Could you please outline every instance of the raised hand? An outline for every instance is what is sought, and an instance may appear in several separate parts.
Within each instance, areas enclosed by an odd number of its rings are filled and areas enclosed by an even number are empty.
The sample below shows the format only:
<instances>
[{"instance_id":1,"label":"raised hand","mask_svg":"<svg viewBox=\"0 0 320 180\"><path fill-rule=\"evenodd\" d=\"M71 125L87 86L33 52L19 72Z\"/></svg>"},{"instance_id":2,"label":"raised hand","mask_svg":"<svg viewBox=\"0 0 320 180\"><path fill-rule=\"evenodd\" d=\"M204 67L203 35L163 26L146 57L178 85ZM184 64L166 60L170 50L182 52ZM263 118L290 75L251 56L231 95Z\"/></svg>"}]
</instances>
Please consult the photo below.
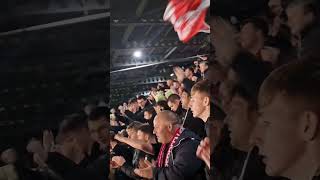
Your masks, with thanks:
<instances>
[{"instance_id":1,"label":"raised hand","mask_svg":"<svg viewBox=\"0 0 320 180\"><path fill-rule=\"evenodd\" d=\"M209 168L210 168L210 142L209 138L206 137L205 139L201 141L200 145L198 146L196 154L198 158L204 161Z\"/></svg>"},{"instance_id":2,"label":"raised hand","mask_svg":"<svg viewBox=\"0 0 320 180\"><path fill-rule=\"evenodd\" d=\"M181 83L183 82L183 81L186 77L185 78L185 73L183 69L180 67L174 67L174 69L173 69L178 81Z\"/></svg>"},{"instance_id":3,"label":"raised hand","mask_svg":"<svg viewBox=\"0 0 320 180\"><path fill-rule=\"evenodd\" d=\"M54 137L52 131L48 130L45 130L43 133L43 147L46 152L50 152L51 151L53 146L54 146Z\"/></svg>"}]
</instances>

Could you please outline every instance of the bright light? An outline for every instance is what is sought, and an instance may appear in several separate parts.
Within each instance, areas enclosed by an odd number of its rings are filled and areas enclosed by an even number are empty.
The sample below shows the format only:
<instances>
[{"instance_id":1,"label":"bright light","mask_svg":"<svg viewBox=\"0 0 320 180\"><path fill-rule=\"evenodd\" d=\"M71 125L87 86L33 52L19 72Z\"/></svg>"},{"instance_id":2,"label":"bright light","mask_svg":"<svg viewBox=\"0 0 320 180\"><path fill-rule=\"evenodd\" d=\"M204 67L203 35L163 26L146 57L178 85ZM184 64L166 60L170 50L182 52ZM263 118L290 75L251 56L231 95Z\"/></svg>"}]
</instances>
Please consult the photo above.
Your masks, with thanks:
<instances>
[{"instance_id":1,"label":"bright light","mask_svg":"<svg viewBox=\"0 0 320 180\"><path fill-rule=\"evenodd\" d=\"M142 52L140 51L135 51L133 55L134 57L139 58L142 56Z\"/></svg>"},{"instance_id":2,"label":"bright light","mask_svg":"<svg viewBox=\"0 0 320 180\"><path fill-rule=\"evenodd\" d=\"M175 74L170 74L171 77L175 76L173 75Z\"/></svg>"}]
</instances>

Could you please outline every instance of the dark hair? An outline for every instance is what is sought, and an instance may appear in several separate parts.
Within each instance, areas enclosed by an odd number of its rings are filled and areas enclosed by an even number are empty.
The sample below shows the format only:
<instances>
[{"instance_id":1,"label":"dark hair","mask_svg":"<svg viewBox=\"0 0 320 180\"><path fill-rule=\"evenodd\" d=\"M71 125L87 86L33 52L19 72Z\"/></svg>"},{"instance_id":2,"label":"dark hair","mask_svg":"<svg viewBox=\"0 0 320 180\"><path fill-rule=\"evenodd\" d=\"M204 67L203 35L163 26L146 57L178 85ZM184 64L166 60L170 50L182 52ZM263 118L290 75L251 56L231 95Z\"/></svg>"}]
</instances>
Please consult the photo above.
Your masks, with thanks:
<instances>
[{"instance_id":1,"label":"dark hair","mask_svg":"<svg viewBox=\"0 0 320 180\"><path fill-rule=\"evenodd\" d=\"M180 100L180 96L176 94L172 94L168 97L167 101L172 103L173 102L178 101L176 100Z\"/></svg>"},{"instance_id":2,"label":"dark hair","mask_svg":"<svg viewBox=\"0 0 320 180\"><path fill-rule=\"evenodd\" d=\"M142 123L138 121L134 121L128 125L127 128L128 129L132 129L136 131L138 130L138 129L142 124Z\"/></svg>"},{"instance_id":3,"label":"dark hair","mask_svg":"<svg viewBox=\"0 0 320 180\"><path fill-rule=\"evenodd\" d=\"M128 104L138 103L137 102L137 98L131 98L130 100L129 98Z\"/></svg>"},{"instance_id":4,"label":"dark hair","mask_svg":"<svg viewBox=\"0 0 320 180\"><path fill-rule=\"evenodd\" d=\"M265 37L268 35L269 29L268 23L262 18L257 17L253 17L245 20L241 23L242 25L243 26L249 23L253 25L255 29L260 30L261 30L261 31Z\"/></svg>"},{"instance_id":5,"label":"dark hair","mask_svg":"<svg viewBox=\"0 0 320 180\"><path fill-rule=\"evenodd\" d=\"M320 109L319 111L320 102L320 98L319 94L320 90L320 58L311 58L309 59L296 61L282 66L271 73L263 83L260 90L259 95L259 105L264 106L269 104L277 94L283 95L283 97L287 97L288 103L289 104L299 105L302 113L302 109L307 107L311 110L314 111L320 115Z\"/></svg>"},{"instance_id":6,"label":"dark hair","mask_svg":"<svg viewBox=\"0 0 320 180\"><path fill-rule=\"evenodd\" d=\"M93 109L89 115L88 120L91 121L95 121L99 120L103 118L106 119L104 118L108 118L107 113L109 112L109 108L107 107L97 107Z\"/></svg>"},{"instance_id":7,"label":"dark hair","mask_svg":"<svg viewBox=\"0 0 320 180\"><path fill-rule=\"evenodd\" d=\"M153 107L149 107L145 109L144 112L149 112L147 113L154 114L155 112L155 111Z\"/></svg>"},{"instance_id":8,"label":"dark hair","mask_svg":"<svg viewBox=\"0 0 320 180\"><path fill-rule=\"evenodd\" d=\"M187 70L187 69L193 73L194 71L193 67L189 66L191 67L186 67L185 70Z\"/></svg>"},{"instance_id":9,"label":"dark hair","mask_svg":"<svg viewBox=\"0 0 320 180\"><path fill-rule=\"evenodd\" d=\"M153 106L155 107L159 106L162 107L162 110L170 110L169 105L168 107L167 101L162 100L162 101L155 102L157 103Z\"/></svg>"},{"instance_id":10,"label":"dark hair","mask_svg":"<svg viewBox=\"0 0 320 180\"><path fill-rule=\"evenodd\" d=\"M148 135L152 136L153 134L153 128L148 124L142 124L138 129L138 131L140 131Z\"/></svg>"},{"instance_id":11,"label":"dark hair","mask_svg":"<svg viewBox=\"0 0 320 180\"><path fill-rule=\"evenodd\" d=\"M199 62L199 65L202 64L208 65L209 64L208 61L204 60L203 60Z\"/></svg>"},{"instance_id":12,"label":"dark hair","mask_svg":"<svg viewBox=\"0 0 320 180\"><path fill-rule=\"evenodd\" d=\"M86 118L86 116L78 114L72 114L67 116L66 116L62 122L60 124L59 129L59 133L65 134L70 132L79 130L84 128L88 128L88 124Z\"/></svg>"},{"instance_id":13,"label":"dark hair","mask_svg":"<svg viewBox=\"0 0 320 180\"><path fill-rule=\"evenodd\" d=\"M142 100L140 99L146 100L146 97L142 95L138 96L137 100Z\"/></svg>"},{"instance_id":14,"label":"dark hair","mask_svg":"<svg viewBox=\"0 0 320 180\"><path fill-rule=\"evenodd\" d=\"M264 80L269 74L271 71L272 67L271 63L265 62L261 60L255 58L252 54L245 52L237 55L235 59L231 65L232 70L237 74L238 80L239 78L238 84L240 84L251 94L257 94L258 91L260 86Z\"/></svg>"}]
</instances>

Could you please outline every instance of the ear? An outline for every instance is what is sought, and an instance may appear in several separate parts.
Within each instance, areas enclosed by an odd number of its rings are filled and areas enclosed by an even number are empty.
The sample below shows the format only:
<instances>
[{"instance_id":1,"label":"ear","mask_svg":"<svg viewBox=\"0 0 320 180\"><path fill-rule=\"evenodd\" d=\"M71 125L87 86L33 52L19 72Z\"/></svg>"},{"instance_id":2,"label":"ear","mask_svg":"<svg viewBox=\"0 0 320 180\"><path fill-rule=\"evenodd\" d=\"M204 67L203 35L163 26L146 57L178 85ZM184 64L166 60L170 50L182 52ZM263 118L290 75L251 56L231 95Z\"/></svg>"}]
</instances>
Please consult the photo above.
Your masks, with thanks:
<instances>
[{"instance_id":1,"label":"ear","mask_svg":"<svg viewBox=\"0 0 320 180\"><path fill-rule=\"evenodd\" d=\"M303 138L306 141L311 141L315 139L318 133L319 129L319 120L318 116L315 113L311 111L306 111L308 112L304 112L301 118L302 122L302 127L301 127Z\"/></svg>"},{"instance_id":2,"label":"ear","mask_svg":"<svg viewBox=\"0 0 320 180\"><path fill-rule=\"evenodd\" d=\"M172 124L169 124L168 127L169 131L171 132L173 128Z\"/></svg>"},{"instance_id":3,"label":"ear","mask_svg":"<svg viewBox=\"0 0 320 180\"><path fill-rule=\"evenodd\" d=\"M203 100L204 105L207 106L210 104L210 98L209 97L205 97Z\"/></svg>"}]
</instances>

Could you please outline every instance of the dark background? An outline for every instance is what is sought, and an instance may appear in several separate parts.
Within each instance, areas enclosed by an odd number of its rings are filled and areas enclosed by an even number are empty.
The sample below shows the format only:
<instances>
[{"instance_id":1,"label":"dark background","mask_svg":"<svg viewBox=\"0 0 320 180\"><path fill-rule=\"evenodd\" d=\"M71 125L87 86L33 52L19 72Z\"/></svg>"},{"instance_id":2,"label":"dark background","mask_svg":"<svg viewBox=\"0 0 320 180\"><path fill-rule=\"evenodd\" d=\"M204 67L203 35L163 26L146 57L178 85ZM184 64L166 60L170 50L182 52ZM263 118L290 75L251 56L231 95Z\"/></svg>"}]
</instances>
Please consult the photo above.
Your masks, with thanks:
<instances>
[{"instance_id":1,"label":"dark background","mask_svg":"<svg viewBox=\"0 0 320 180\"><path fill-rule=\"evenodd\" d=\"M10 0L1 2L0 7L0 123L0 149L15 145L25 148L20 142L24 142L32 136L41 134L44 128L56 129L58 124L62 120L64 115L80 111L86 103L109 102L109 97L109 57L110 53L109 38L110 4L109 0L88 0L84 1L52 0ZM51 27L43 28L55 22L56 24ZM92 18L100 14L100 18ZM32 26L34 30L27 30Z\"/></svg>"}]
</instances>

